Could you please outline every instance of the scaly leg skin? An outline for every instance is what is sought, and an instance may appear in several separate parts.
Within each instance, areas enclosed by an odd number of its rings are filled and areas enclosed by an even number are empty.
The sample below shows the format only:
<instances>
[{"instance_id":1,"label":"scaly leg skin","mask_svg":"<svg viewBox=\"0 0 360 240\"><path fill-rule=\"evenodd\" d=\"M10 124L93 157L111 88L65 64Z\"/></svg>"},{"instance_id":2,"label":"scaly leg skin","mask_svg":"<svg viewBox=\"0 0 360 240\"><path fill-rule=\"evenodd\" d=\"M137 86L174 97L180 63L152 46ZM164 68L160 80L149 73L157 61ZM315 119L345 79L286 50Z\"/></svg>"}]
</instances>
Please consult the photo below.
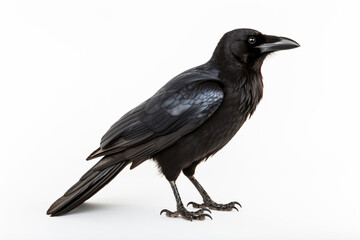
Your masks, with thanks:
<instances>
[{"instance_id":1,"label":"scaly leg skin","mask_svg":"<svg viewBox=\"0 0 360 240\"><path fill-rule=\"evenodd\" d=\"M182 202L178 191L176 186L175 181L170 181L170 184L173 190L177 204L177 211L173 212L166 209L164 209L160 212L160 216L162 213L166 213L166 216L171 217L181 217L187 220L205 220L206 217L213 218L209 215L204 213L206 211L211 212L208 208L203 208L197 211L193 212L187 210L184 206Z\"/></svg>"},{"instance_id":2,"label":"scaly leg skin","mask_svg":"<svg viewBox=\"0 0 360 240\"><path fill-rule=\"evenodd\" d=\"M200 184L195 178L194 176L188 176L189 179L194 185L202 196L204 203L200 204L193 202L189 202L186 206L192 205L192 207L197 208L209 208L213 210L224 211L231 211L234 209L238 211L236 207L237 204L240 208L242 207L239 202L234 201L227 204L219 204L213 201L204 189Z\"/></svg>"}]
</instances>

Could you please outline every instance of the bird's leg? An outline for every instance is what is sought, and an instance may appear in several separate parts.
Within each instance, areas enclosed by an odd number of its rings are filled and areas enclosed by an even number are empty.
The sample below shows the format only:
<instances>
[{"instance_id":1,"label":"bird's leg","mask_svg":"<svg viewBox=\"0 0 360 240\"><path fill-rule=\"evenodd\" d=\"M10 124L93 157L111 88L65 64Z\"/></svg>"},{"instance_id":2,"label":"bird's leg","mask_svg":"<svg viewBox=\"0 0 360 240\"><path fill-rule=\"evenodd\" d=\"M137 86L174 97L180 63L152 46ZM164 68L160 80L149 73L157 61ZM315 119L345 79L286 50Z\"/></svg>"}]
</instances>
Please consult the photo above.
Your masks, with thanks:
<instances>
[{"instance_id":1,"label":"bird's leg","mask_svg":"<svg viewBox=\"0 0 360 240\"><path fill-rule=\"evenodd\" d=\"M214 210L225 211L230 211L234 209L239 210L234 206L237 205L241 208L241 204L235 201L227 204L219 204L213 201L210 197L205 190L195 178L194 176L187 176L197 189L201 195L203 199L204 203L200 204L193 202L189 202L187 205L187 206L191 204L194 208L202 208L207 207Z\"/></svg>"},{"instance_id":2,"label":"bird's leg","mask_svg":"<svg viewBox=\"0 0 360 240\"><path fill-rule=\"evenodd\" d=\"M184 206L181 200L178 190L176 186L175 181L169 181L170 184L172 188L177 204L177 211L173 212L170 211L166 209L164 209L160 212L160 216L162 213L166 213L166 216L171 217L181 217L187 220L204 220L206 216L212 219L210 215L206 214L203 213L206 211L211 212L209 209L203 208L197 211L193 212L187 210Z\"/></svg>"}]
</instances>

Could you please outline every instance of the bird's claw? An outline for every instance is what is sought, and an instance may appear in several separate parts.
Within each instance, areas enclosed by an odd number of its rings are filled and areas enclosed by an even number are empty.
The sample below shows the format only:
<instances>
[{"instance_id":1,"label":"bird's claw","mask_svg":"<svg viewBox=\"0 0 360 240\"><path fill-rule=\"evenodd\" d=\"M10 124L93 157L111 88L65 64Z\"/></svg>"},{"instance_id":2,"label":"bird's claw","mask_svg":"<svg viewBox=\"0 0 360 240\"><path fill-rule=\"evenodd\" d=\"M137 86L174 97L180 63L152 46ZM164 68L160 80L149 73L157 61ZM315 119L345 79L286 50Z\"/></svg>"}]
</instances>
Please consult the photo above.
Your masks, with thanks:
<instances>
[{"instance_id":1,"label":"bird's claw","mask_svg":"<svg viewBox=\"0 0 360 240\"><path fill-rule=\"evenodd\" d=\"M238 205L241 209L242 208L241 204L235 201L227 204L219 204L215 202L210 199L201 204L200 204L193 202L189 202L187 205L187 206L192 205L193 208L209 208L213 210L224 211L231 211L234 209L238 211L239 211L237 207L234 205Z\"/></svg>"},{"instance_id":2,"label":"bird's claw","mask_svg":"<svg viewBox=\"0 0 360 240\"><path fill-rule=\"evenodd\" d=\"M169 217L179 217L179 216L187 220L191 220L189 221L196 220L205 220L206 217L212 218L209 214L205 214L204 211L208 211L210 214L211 212L209 209L203 208L197 211L193 212L189 211L184 208L181 208L174 212L164 209L160 212L160 215L162 215L162 213L166 213L166 216Z\"/></svg>"},{"instance_id":3,"label":"bird's claw","mask_svg":"<svg viewBox=\"0 0 360 240\"><path fill-rule=\"evenodd\" d=\"M208 217L212 220L213 220L211 216L208 214L203 214L204 217Z\"/></svg>"},{"instance_id":4,"label":"bird's claw","mask_svg":"<svg viewBox=\"0 0 360 240\"><path fill-rule=\"evenodd\" d=\"M231 207L231 208L237 210L235 211L240 211L234 206Z\"/></svg>"},{"instance_id":5,"label":"bird's claw","mask_svg":"<svg viewBox=\"0 0 360 240\"><path fill-rule=\"evenodd\" d=\"M234 201L229 204L237 205L241 208L242 208L241 204L239 202L235 201Z\"/></svg>"},{"instance_id":6,"label":"bird's claw","mask_svg":"<svg viewBox=\"0 0 360 240\"><path fill-rule=\"evenodd\" d=\"M205 208L200 209L204 212L204 211L208 211L209 213L213 213L209 210L211 209Z\"/></svg>"},{"instance_id":7,"label":"bird's claw","mask_svg":"<svg viewBox=\"0 0 360 240\"><path fill-rule=\"evenodd\" d=\"M203 208L200 206L201 205L194 202L193 203L192 201L188 203L187 206L192 205L193 208Z\"/></svg>"}]
</instances>

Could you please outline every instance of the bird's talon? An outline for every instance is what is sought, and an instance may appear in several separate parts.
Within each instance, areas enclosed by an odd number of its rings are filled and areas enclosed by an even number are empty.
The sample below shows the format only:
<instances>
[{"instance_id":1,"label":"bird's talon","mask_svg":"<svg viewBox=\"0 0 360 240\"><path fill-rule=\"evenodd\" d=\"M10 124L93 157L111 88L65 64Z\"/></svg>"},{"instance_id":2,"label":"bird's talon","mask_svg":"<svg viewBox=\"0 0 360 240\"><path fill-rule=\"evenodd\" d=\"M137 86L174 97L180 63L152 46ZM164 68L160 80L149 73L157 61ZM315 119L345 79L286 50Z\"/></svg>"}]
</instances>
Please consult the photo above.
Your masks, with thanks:
<instances>
[{"instance_id":1,"label":"bird's talon","mask_svg":"<svg viewBox=\"0 0 360 240\"><path fill-rule=\"evenodd\" d=\"M239 211L235 206L232 206L231 208L236 210Z\"/></svg>"},{"instance_id":2,"label":"bird's talon","mask_svg":"<svg viewBox=\"0 0 360 240\"><path fill-rule=\"evenodd\" d=\"M183 208L178 208L178 210L174 212L172 212L166 209L164 209L160 212L160 216L162 213L166 213L166 216L169 217L178 217L180 216L185 219L190 221L195 220L203 220L207 217L209 217L211 220L212 218L209 214L205 214L202 212L207 211L211 213L210 210L204 208L199 210L195 212L191 212L182 207Z\"/></svg>"},{"instance_id":3,"label":"bird's talon","mask_svg":"<svg viewBox=\"0 0 360 240\"><path fill-rule=\"evenodd\" d=\"M191 204L193 208L203 208L203 204L199 204L194 202L190 202L186 205L189 206Z\"/></svg>"},{"instance_id":4,"label":"bird's talon","mask_svg":"<svg viewBox=\"0 0 360 240\"><path fill-rule=\"evenodd\" d=\"M238 211L239 211L237 207L234 206L237 205L241 208L242 208L241 204L237 202L231 202L227 204L219 204L211 200L207 200L202 204L198 204L193 202L189 202L188 205L192 204L192 207L197 208L202 208L203 211L209 211L211 214L211 212L209 209L221 211L230 211L234 209Z\"/></svg>"},{"instance_id":5,"label":"bird's talon","mask_svg":"<svg viewBox=\"0 0 360 240\"><path fill-rule=\"evenodd\" d=\"M203 211L208 211L209 213L213 213L209 210L211 209L205 208L200 209Z\"/></svg>"},{"instance_id":6,"label":"bird's talon","mask_svg":"<svg viewBox=\"0 0 360 240\"><path fill-rule=\"evenodd\" d=\"M235 201L236 202L231 202L232 205L237 205L241 208L242 208L241 204L239 202Z\"/></svg>"},{"instance_id":7,"label":"bird's talon","mask_svg":"<svg viewBox=\"0 0 360 240\"><path fill-rule=\"evenodd\" d=\"M160 215L163 215L161 214L165 212L166 213L170 210L164 209L162 211L161 209Z\"/></svg>"}]
</instances>

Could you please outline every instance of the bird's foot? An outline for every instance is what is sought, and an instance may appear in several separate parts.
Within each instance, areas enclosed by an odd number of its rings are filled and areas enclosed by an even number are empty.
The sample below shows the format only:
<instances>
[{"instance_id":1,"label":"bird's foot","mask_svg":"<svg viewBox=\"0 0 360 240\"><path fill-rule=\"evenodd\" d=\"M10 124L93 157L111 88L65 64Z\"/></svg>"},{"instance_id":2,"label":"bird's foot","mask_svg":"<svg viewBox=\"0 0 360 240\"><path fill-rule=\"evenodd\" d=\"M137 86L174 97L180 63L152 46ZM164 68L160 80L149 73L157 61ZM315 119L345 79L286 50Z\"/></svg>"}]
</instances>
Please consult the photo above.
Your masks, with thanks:
<instances>
[{"instance_id":1,"label":"bird's foot","mask_svg":"<svg viewBox=\"0 0 360 240\"><path fill-rule=\"evenodd\" d=\"M237 204L240 208L242 207L241 204L235 201L227 204L219 204L215 202L210 199L207 200L203 202L205 203L199 204L194 202L190 202L186 205L189 206L190 204L195 208L209 208L213 210L224 211L231 211L234 209L238 211L238 207L237 209L236 206Z\"/></svg>"},{"instance_id":2,"label":"bird's foot","mask_svg":"<svg viewBox=\"0 0 360 240\"><path fill-rule=\"evenodd\" d=\"M166 213L166 216L169 217L181 217L187 220L191 220L189 221L196 220L205 220L206 217L212 218L209 214L204 213L205 211L211 212L209 209L205 208L201 208L200 210L192 212L193 211L189 211L183 206L179 207L178 207L177 211L173 212L166 209L164 209L160 212L160 216L162 213Z\"/></svg>"}]
</instances>

